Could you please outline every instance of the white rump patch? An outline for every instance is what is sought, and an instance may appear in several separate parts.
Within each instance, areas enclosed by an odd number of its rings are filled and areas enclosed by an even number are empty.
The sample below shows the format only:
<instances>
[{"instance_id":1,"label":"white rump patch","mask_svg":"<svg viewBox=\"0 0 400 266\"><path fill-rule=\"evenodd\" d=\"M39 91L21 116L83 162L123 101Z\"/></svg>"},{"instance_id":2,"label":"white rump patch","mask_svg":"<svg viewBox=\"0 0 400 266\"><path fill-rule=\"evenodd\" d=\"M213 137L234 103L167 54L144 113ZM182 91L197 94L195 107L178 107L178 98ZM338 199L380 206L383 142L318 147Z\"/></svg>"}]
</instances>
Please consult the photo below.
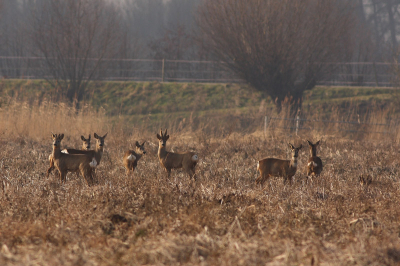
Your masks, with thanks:
<instances>
[{"instance_id":1,"label":"white rump patch","mask_svg":"<svg viewBox=\"0 0 400 266\"><path fill-rule=\"evenodd\" d=\"M94 157L90 163L89 162L90 167L94 168L97 166L97 162Z\"/></svg>"},{"instance_id":2,"label":"white rump patch","mask_svg":"<svg viewBox=\"0 0 400 266\"><path fill-rule=\"evenodd\" d=\"M312 166L311 165L315 167L319 166L318 165L318 164L312 161L313 162L309 162L308 165L308 166Z\"/></svg>"},{"instance_id":3,"label":"white rump patch","mask_svg":"<svg viewBox=\"0 0 400 266\"><path fill-rule=\"evenodd\" d=\"M193 155L191 159L193 160L191 161L198 161L198 156L197 155Z\"/></svg>"},{"instance_id":4,"label":"white rump patch","mask_svg":"<svg viewBox=\"0 0 400 266\"><path fill-rule=\"evenodd\" d=\"M65 154L69 154L67 150L68 149L63 149L65 150L60 151Z\"/></svg>"},{"instance_id":5,"label":"white rump patch","mask_svg":"<svg viewBox=\"0 0 400 266\"><path fill-rule=\"evenodd\" d=\"M132 161L136 160L136 158L133 154L131 154L126 158L130 161Z\"/></svg>"}]
</instances>

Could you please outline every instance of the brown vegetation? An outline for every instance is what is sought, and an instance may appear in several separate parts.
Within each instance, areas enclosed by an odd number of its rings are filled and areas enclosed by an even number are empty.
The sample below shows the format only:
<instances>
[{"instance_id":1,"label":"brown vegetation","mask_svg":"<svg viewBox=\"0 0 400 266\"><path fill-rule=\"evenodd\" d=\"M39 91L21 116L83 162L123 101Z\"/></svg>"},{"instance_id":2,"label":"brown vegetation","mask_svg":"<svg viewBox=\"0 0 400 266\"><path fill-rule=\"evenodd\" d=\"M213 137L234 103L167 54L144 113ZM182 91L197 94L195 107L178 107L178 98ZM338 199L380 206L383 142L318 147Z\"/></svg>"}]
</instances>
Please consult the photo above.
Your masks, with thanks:
<instances>
[{"instance_id":1,"label":"brown vegetation","mask_svg":"<svg viewBox=\"0 0 400 266\"><path fill-rule=\"evenodd\" d=\"M187 178L186 174L177 170L173 178L167 179L160 165L157 154L158 146L154 131L135 130L125 131L121 124L113 123L101 113L54 108L51 104L40 108L17 104L0 112L0 249L0 265L136 265L140 264L245 265L310 265L312 261L317 265L398 265L400 261L400 229L399 144L397 135L379 135L373 130L364 134L342 133L329 128L301 131L297 137L290 130L270 129L265 136L258 130L245 134L225 128L220 129L231 134L214 137L212 131L180 132L173 130L174 137L169 144L171 148L189 149L195 147L200 156L195 180ZM81 145L76 137L82 132L109 131L101 165L96 170L96 185L89 187L74 175L68 175L68 182L62 185L58 179L45 177L48 155L52 149L48 134L52 131L65 133L64 144L70 146ZM270 178L270 186L262 187L255 184L257 160L269 156L286 158L287 142L306 143L306 138L318 139L324 135L324 148L318 154L324 162L324 170L319 177L306 184L307 151L301 150L298 162L299 168L291 186L285 186L280 178ZM143 138L148 144L148 152L139 165L134 177L126 177L121 157L129 142ZM372 181L360 187L360 176L371 177Z\"/></svg>"}]
</instances>

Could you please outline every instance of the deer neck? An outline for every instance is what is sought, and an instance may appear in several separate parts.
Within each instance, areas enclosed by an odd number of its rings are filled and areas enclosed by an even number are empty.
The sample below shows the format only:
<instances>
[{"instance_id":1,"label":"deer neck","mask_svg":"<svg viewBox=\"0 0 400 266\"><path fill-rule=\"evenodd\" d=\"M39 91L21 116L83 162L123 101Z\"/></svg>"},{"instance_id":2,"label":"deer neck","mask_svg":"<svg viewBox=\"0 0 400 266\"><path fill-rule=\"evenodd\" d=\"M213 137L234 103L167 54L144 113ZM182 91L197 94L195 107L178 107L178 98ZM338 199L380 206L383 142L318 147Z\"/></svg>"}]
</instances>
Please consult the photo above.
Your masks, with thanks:
<instances>
[{"instance_id":1,"label":"deer neck","mask_svg":"<svg viewBox=\"0 0 400 266\"><path fill-rule=\"evenodd\" d=\"M290 162L290 167L293 168L297 168L297 157L295 157L293 156Z\"/></svg>"},{"instance_id":2,"label":"deer neck","mask_svg":"<svg viewBox=\"0 0 400 266\"><path fill-rule=\"evenodd\" d=\"M96 153L98 154L102 154L103 152L103 146L100 146L96 145L95 150Z\"/></svg>"},{"instance_id":3,"label":"deer neck","mask_svg":"<svg viewBox=\"0 0 400 266\"><path fill-rule=\"evenodd\" d=\"M310 153L312 157L316 157L316 149L310 149Z\"/></svg>"},{"instance_id":4,"label":"deer neck","mask_svg":"<svg viewBox=\"0 0 400 266\"><path fill-rule=\"evenodd\" d=\"M159 145L158 154L159 159L162 159L166 157L167 153L165 146Z\"/></svg>"},{"instance_id":5,"label":"deer neck","mask_svg":"<svg viewBox=\"0 0 400 266\"><path fill-rule=\"evenodd\" d=\"M54 159L56 159L60 158L62 153L61 154L61 150L59 146L53 146L53 150L52 154Z\"/></svg>"}]
</instances>

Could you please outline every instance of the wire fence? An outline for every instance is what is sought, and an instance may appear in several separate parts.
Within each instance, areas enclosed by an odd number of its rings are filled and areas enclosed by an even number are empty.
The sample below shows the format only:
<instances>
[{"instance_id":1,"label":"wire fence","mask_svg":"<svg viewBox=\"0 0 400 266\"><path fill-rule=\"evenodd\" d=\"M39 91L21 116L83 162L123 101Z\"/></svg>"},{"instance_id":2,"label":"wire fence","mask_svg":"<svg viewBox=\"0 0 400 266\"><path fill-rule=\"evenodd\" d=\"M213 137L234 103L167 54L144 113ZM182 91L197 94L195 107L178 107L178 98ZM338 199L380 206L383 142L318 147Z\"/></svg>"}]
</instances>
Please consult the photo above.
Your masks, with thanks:
<instances>
[{"instance_id":1,"label":"wire fence","mask_svg":"<svg viewBox=\"0 0 400 266\"><path fill-rule=\"evenodd\" d=\"M144 81L177 82L227 83L240 83L244 82L231 71L226 68L223 63L214 61L172 60L140 59L104 59L101 64L93 79L98 80ZM332 74L327 78L322 77L317 82L318 85L354 86L369 86L392 87L395 85L397 79L393 64L389 63L359 62L350 62L346 63L336 63L328 64L332 69L327 71ZM38 57L22 57L0 56L0 77L18 79L42 79L51 77L50 72L44 58ZM96 65L97 59L90 59L87 64L88 69L87 73L91 73L90 68Z\"/></svg>"},{"instance_id":2,"label":"wire fence","mask_svg":"<svg viewBox=\"0 0 400 266\"><path fill-rule=\"evenodd\" d=\"M264 134L265 134L276 129L281 130L288 130L294 132L297 136L300 131L314 131L312 130L323 132L337 132L361 134L376 134L388 136L391 135L396 137L400 123L400 120L390 120L385 123L375 123L356 121L338 121L314 119L305 119L298 116L294 118L281 118L264 116Z\"/></svg>"}]
</instances>

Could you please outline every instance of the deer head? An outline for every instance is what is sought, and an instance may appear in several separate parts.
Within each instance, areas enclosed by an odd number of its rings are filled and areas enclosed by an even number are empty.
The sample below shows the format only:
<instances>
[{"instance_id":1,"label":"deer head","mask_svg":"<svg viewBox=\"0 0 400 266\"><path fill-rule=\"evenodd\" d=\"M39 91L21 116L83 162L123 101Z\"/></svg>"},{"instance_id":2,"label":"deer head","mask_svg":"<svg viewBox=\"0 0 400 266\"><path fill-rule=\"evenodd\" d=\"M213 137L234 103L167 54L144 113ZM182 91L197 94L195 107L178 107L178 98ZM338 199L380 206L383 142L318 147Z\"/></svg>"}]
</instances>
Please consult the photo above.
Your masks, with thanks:
<instances>
[{"instance_id":1,"label":"deer head","mask_svg":"<svg viewBox=\"0 0 400 266\"><path fill-rule=\"evenodd\" d=\"M96 148L102 148L104 145L104 140L106 137L108 133L106 133L103 137L99 136L95 133L94 132L94 137L96 140Z\"/></svg>"},{"instance_id":2,"label":"deer head","mask_svg":"<svg viewBox=\"0 0 400 266\"><path fill-rule=\"evenodd\" d=\"M64 134L58 134L60 135L54 134L52 134L53 144L54 148L59 148L60 146L61 141L64 137Z\"/></svg>"},{"instance_id":3,"label":"deer head","mask_svg":"<svg viewBox=\"0 0 400 266\"><path fill-rule=\"evenodd\" d=\"M307 139L308 144L309 144L311 156L316 156L316 149L317 147L320 143L320 141L318 141L314 144L308 140Z\"/></svg>"},{"instance_id":4,"label":"deer head","mask_svg":"<svg viewBox=\"0 0 400 266\"><path fill-rule=\"evenodd\" d=\"M166 146L166 142L169 138L169 135L167 135L167 129L166 129L164 134L162 133L162 129L160 129L160 134L161 135L157 134L157 137L159 141L159 147L164 147Z\"/></svg>"},{"instance_id":5,"label":"deer head","mask_svg":"<svg viewBox=\"0 0 400 266\"><path fill-rule=\"evenodd\" d=\"M293 158L297 158L298 157L298 153L301 148L302 150L302 145L301 143L299 147L297 147L297 148L292 145L293 144L288 143L289 146L292 152L292 156Z\"/></svg>"},{"instance_id":6,"label":"deer head","mask_svg":"<svg viewBox=\"0 0 400 266\"><path fill-rule=\"evenodd\" d=\"M139 154L146 154L146 152L144 148L145 142L143 142L140 146L140 144L137 140L136 143L136 153Z\"/></svg>"},{"instance_id":7,"label":"deer head","mask_svg":"<svg viewBox=\"0 0 400 266\"><path fill-rule=\"evenodd\" d=\"M83 141L82 148L82 149L86 150L90 150L90 144L91 136L90 133L88 139L87 139L83 136L81 136L81 140Z\"/></svg>"}]
</instances>

